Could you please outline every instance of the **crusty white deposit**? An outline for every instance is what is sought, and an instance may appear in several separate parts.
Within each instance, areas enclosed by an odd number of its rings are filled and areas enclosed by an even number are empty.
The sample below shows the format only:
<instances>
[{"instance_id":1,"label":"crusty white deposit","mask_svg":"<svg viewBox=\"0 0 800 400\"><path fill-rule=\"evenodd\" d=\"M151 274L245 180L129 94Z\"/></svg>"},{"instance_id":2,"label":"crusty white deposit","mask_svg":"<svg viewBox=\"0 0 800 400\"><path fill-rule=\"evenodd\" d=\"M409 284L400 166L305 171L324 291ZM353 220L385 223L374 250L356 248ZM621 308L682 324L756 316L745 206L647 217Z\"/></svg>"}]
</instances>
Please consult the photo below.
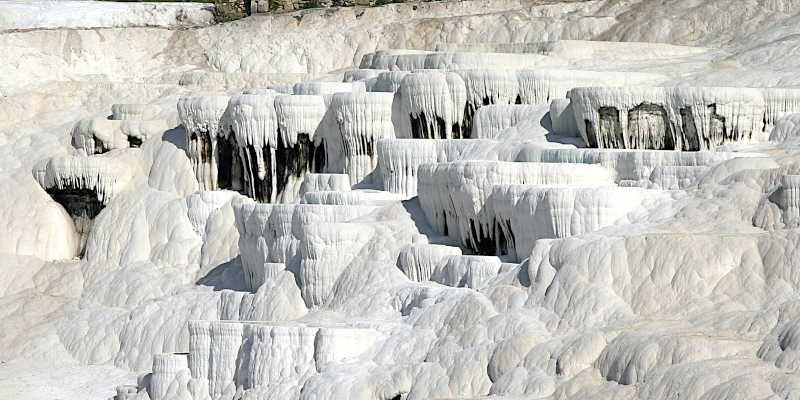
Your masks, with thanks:
<instances>
[{"instance_id":1,"label":"crusty white deposit","mask_svg":"<svg viewBox=\"0 0 800 400\"><path fill-rule=\"evenodd\" d=\"M0 304L0 399L210 400L256 399L341 400L520 399L800 399L800 16L799 0L474 0L299 11L212 25L205 5L9 1L0 3Z\"/></svg>"}]
</instances>

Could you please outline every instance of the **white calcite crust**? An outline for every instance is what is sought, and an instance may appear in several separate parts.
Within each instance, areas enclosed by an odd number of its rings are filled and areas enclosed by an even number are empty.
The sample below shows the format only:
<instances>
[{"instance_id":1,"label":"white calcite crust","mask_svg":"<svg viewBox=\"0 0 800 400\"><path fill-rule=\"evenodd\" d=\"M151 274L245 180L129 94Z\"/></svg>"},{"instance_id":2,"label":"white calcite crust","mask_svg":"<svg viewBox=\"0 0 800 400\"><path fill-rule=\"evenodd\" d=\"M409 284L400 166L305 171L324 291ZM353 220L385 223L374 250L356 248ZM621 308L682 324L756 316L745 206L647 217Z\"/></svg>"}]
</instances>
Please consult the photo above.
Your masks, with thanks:
<instances>
[{"instance_id":1,"label":"white calcite crust","mask_svg":"<svg viewBox=\"0 0 800 400\"><path fill-rule=\"evenodd\" d=\"M207 26L213 5L101 4L72 0L49 4L11 0L0 5L0 50L0 184L0 399L167 400L694 399L792 399L800 397L800 279L796 267L800 245L800 94L797 0L590 0L482 0L402 2L373 7L334 7L270 13ZM245 5L264 14L276 2L256 1Z\"/></svg>"},{"instance_id":2,"label":"white calcite crust","mask_svg":"<svg viewBox=\"0 0 800 400\"><path fill-rule=\"evenodd\" d=\"M332 131L333 140L325 140L326 159L330 160L338 156L343 158L342 171L350 177L350 184L371 183L377 179L373 175L377 165L377 155L375 149L377 141L395 137L394 128L392 121L392 109L393 95L387 93L371 92L361 93L339 93L332 96L329 108L331 115L328 128ZM341 155L335 154L341 150Z\"/></svg>"},{"instance_id":3,"label":"white calcite crust","mask_svg":"<svg viewBox=\"0 0 800 400\"><path fill-rule=\"evenodd\" d=\"M577 125L584 139L590 147L625 149L683 150L687 151L708 150L727 143L765 139L772 129L772 111L768 111L764 92L757 89L704 87L698 88L656 88L640 87L610 88L594 87L573 89L569 93Z\"/></svg>"},{"instance_id":4,"label":"white calcite crust","mask_svg":"<svg viewBox=\"0 0 800 400\"><path fill-rule=\"evenodd\" d=\"M198 96L181 98L177 104L178 113L180 120L187 132L187 153L191 162L201 190L214 190L219 188L218 177L219 173L218 169L220 163L218 151L219 139L226 137L227 133L223 126L223 118L230 99L228 96Z\"/></svg>"},{"instance_id":5,"label":"white calcite crust","mask_svg":"<svg viewBox=\"0 0 800 400\"><path fill-rule=\"evenodd\" d=\"M422 165L419 169L419 199L428 221L439 233L453 237L466 247L478 252L493 254L503 252L503 245L497 241L493 214L487 211L486 206L495 185L502 184L522 184L539 185L568 184L613 185L613 177L608 169L594 165L573 165L538 163L519 163L488 161L456 161L456 162Z\"/></svg>"},{"instance_id":6,"label":"white calcite crust","mask_svg":"<svg viewBox=\"0 0 800 400\"><path fill-rule=\"evenodd\" d=\"M529 256L537 240L561 238L592 232L611 225L628 223L627 215L643 210L645 201L651 201L661 194L657 191L613 186L549 185L495 185L488 203L487 209L499 226L499 230L508 252L516 256L519 261Z\"/></svg>"}]
</instances>

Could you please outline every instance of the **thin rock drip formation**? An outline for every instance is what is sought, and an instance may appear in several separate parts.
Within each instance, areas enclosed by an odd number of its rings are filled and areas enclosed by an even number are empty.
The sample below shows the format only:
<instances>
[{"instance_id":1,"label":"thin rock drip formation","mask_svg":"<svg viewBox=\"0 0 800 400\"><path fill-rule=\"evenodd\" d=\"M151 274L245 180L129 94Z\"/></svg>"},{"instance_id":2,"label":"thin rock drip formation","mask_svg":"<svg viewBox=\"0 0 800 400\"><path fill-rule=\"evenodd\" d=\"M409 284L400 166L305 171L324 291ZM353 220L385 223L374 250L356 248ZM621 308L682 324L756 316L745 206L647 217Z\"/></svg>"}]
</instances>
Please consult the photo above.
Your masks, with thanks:
<instances>
[{"instance_id":1,"label":"thin rock drip formation","mask_svg":"<svg viewBox=\"0 0 800 400\"><path fill-rule=\"evenodd\" d=\"M241 164L230 159L235 148L234 138L229 137L227 130L223 126L223 117L226 111L230 98L226 96L196 96L181 98L177 104L178 114L181 122L187 131L187 152L193 168L201 190L216 190L221 188L236 189L232 186L237 172L232 166Z\"/></svg>"},{"instance_id":2,"label":"thin rock drip formation","mask_svg":"<svg viewBox=\"0 0 800 400\"><path fill-rule=\"evenodd\" d=\"M134 182L133 169L121 160L109 157L99 156L88 157L84 156L60 156L44 160L35 167L33 173L34 177L42 188L58 203L64 208L73 220L78 237L77 244L77 253L82 255L85 249L85 245L92 227L93 220L113 198Z\"/></svg>"}]
</instances>

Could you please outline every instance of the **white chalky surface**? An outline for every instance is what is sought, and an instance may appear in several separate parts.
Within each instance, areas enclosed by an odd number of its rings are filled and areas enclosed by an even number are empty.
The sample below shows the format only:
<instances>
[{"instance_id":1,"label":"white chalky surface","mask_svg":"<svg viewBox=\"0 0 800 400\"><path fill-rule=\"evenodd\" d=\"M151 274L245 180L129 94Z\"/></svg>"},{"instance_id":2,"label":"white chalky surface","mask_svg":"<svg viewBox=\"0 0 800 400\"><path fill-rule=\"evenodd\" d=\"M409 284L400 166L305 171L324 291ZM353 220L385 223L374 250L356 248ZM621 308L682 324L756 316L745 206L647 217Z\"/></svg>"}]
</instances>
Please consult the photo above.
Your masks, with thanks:
<instances>
[{"instance_id":1,"label":"white chalky surface","mask_svg":"<svg viewBox=\"0 0 800 400\"><path fill-rule=\"evenodd\" d=\"M468 0L298 11L214 24L207 4L71 1L0 1L0 362L0 400L188 400L677 399L800 399L800 35L800 0Z\"/></svg>"}]
</instances>

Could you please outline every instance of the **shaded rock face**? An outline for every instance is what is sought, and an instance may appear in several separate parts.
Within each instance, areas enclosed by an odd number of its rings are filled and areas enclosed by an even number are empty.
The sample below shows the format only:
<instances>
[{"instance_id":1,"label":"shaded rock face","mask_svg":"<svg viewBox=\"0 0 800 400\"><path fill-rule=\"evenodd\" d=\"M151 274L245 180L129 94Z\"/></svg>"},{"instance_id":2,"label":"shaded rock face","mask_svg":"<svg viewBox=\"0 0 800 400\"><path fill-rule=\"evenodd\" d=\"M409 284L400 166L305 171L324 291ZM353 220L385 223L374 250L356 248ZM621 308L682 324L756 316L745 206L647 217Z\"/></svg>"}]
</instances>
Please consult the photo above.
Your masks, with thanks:
<instances>
[{"instance_id":1,"label":"shaded rock face","mask_svg":"<svg viewBox=\"0 0 800 400\"><path fill-rule=\"evenodd\" d=\"M60 204L67 212L73 220L76 230L80 236L79 245L79 255L83 255L87 238L91 229L92 223L94 219L102 210L106 205L98 199L97 193L93 190L81 188L68 188L60 189L52 188L46 190L53 200Z\"/></svg>"},{"instance_id":2,"label":"shaded rock face","mask_svg":"<svg viewBox=\"0 0 800 400\"><path fill-rule=\"evenodd\" d=\"M307 173L322 173L325 163L324 141L316 144L310 139L308 134L302 133L297 135L297 143L293 146L286 144L283 139L284 135L278 135L276 149L269 146L258 148L251 146L239 146L232 135L218 143L218 179L220 188L237 191L259 202L266 203L281 203L287 194L286 200L290 200L286 190L294 187L293 182L300 182ZM263 166L259 166L259 159L263 160Z\"/></svg>"},{"instance_id":3,"label":"shaded rock face","mask_svg":"<svg viewBox=\"0 0 800 400\"><path fill-rule=\"evenodd\" d=\"M216 158L217 188L236 191L263 203L280 203L291 180L302 181L305 174L322 172L325 165L325 156L324 141L317 143L311 140L308 133L298 133L296 145L292 146L284 142L285 135L277 135L277 146L274 148L270 146L260 147L239 144L233 134L218 138L215 148L211 146L211 136L203 131L190 133L189 145L198 150L200 164L208 166L212 164L212 159Z\"/></svg>"}]
</instances>

